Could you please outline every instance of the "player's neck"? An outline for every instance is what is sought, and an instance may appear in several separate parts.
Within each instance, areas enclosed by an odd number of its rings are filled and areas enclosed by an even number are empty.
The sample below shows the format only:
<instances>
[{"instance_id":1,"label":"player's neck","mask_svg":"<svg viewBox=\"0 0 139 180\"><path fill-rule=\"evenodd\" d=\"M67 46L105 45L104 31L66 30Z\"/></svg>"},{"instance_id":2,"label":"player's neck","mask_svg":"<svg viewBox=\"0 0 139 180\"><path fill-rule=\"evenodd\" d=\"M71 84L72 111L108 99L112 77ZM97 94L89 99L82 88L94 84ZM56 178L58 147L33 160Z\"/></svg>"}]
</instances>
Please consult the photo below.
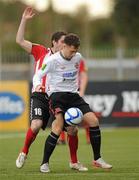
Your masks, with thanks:
<instances>
[{"instance_id":1,"label":"player's neck","mask_svg":"<svg viewBox=\"0 0 139 180\"><path fill-rule=\"evenodd\" d=\"M51 53L53 54L57 52L55 49L56 48L51 47L50 50L51 48Z\"/></svg>"},{"instance_id":2,"label":"player's neck","mask_svg":"<svg viewBox=\"0 0 139 180\"><path fill-rule=\"evenodd\" d=\"M72 60L70 59L65 57L64 53L62 52L64 51L60 51L60 56L61 54L62 58L68 61Z\"/></svg>"}]
</instances>

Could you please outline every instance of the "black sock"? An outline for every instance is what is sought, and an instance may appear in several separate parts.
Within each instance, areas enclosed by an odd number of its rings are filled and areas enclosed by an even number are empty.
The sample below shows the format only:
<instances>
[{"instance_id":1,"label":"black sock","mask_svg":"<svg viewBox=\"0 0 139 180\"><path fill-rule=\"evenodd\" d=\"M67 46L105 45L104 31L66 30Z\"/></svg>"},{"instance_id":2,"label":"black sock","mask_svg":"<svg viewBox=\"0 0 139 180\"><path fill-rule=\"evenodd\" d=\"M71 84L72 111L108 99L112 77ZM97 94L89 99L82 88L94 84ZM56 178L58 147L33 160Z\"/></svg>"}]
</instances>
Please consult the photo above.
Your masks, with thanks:
<instances>
[{"instance_id":1,"label":"black sock","mask_svg":"<svg viewBox=\"0 0 139 180\"><path fill-rule=\"evenodd\" d=\"M89 128L90 136L90 140L92 147L94 155L94 160L96 160L101 157L100 154L101 140L101 135L100 131L99 126L95 127L91 127Z\"/></svg>"},{"instance_id":2,"label":"black sock","mask_svg":"<svg viewBox=\"0 0 139 180\"><path fill-rule=\"evenodd\" d=\"M47 163L49 163L49 159L52 153L55 148L57 141L59 137L59 136L55 134L52 132L51 132L49 136L47 138L45 142L44 152L42 164Z\"/></svg>"}]
</instances>

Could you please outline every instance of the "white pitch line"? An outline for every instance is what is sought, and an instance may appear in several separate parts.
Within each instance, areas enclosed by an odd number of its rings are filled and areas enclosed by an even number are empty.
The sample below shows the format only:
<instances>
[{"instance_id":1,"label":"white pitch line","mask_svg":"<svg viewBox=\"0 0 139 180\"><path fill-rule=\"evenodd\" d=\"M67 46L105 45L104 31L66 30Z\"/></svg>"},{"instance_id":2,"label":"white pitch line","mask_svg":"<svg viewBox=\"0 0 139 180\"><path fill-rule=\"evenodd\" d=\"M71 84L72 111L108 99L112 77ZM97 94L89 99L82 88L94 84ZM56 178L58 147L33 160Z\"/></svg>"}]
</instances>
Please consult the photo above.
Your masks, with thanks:
<instances>
[{"instance_id":1,"label":"white pitch line","mask_svg":"<svg viewBox=\"0 0 139 180\"><path fill-rule=\"evenodd\" d=\"M26 134L27 133L23 133L19 132L21 133L10 133L4 134L0 134L0 139L6 139L19 138L24 138ZM39 133L38 136L45 136L48 134L44 133Z\"/></svg>"},{"instance_id":2,"label":"white pitch line","mask_svg":"<svg viewBox=\"0 0 139 180\"><path fill-rule=\"evenodd\" d=\"M14 133L0 133L0 139L5 139L20 138L24 138L26 134L26 132L22 133L24 132L18 132L20 133L16 132L12 132ZM45 133L45 131L42 131L37 135L42 137L44 136L47 136L50 131L50 129L47 129ZM114 128L101 128L102 132L110 132L116 129ZM82 132L81 133L85 130L82 128L78 130L80 131L78 132Z\"/></svg>"},{"instance_id":3,"label":"white pitch line","mask_svg":"<svg viewBox=\"0 0 139 180\"><path fill-rule=\"evenodd\" d=\"M79 176L80 173L83 175L81 176L85 176L89 174L86 172L80 172L77 171L73 173L56 173L52 172L48 173L38 173L40 172L36 173L30 173L29 171L28 175L26 171L26 176L42 176L40 175L44 176L45 175L50 177L50 176L54 177L52 176L74 176L72 175L76 176L75 175ZM17 173L16 176L22 176L25 174L22 173L18 174L20 173ZM5 176L9 174L4 173L2 174L0 174Z\"/></svg>"}]
</instances>

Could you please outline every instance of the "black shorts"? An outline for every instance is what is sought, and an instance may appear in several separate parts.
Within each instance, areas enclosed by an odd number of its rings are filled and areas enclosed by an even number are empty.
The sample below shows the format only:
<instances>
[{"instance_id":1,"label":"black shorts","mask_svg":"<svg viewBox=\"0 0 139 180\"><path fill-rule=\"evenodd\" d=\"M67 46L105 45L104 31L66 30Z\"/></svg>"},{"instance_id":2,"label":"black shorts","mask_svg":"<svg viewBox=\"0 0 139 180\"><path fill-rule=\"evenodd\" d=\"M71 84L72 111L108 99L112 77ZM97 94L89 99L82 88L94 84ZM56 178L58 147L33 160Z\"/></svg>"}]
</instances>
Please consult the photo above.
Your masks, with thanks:
<instances>
[{"instance_id":1,"label":"black shorts","mask_svg":"<svg viewBox=\"0 0 139 180\"><path fill-rule=\"evenodd\" d=\"M67 111L66 110L72 107L76 107L80 109L81 110L83 114L85 114L89 112L93 112L92 111L89 106L90 105L86 103L82 97L80 97L78 93L62 92L55 92L57 93L52 93L52 94L49 98L50 104L49 102L49 107L51 111L53 114L54 115L60 112L64 113L63 114Z\"/></svg>"},{"instance_id":2,"label":"black shorts","mask_svg":"<svg viewBox=\"0 0 139 180\"><path fill-rule=\"evenodd\" d=\"M30 113L30 119L31 121L37 119L42 120L43 122L42 130L43 128L43 131L46 127L50 116L49 109L48 97L46 93L34 92L34 94L33 92L31 96Z\"/></svg>"}]
</instances>

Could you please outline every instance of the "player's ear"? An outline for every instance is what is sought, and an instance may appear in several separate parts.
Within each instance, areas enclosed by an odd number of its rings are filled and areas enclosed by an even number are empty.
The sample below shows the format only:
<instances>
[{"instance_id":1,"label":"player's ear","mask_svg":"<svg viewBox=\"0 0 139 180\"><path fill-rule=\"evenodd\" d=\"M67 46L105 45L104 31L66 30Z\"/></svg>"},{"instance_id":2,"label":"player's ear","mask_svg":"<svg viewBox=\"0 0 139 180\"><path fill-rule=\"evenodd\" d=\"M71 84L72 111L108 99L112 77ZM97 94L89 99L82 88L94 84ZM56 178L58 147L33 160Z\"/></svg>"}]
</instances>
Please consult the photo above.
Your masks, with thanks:
<instances>
[{"instance_id":1,"label":"player's ear","mask_svg":"<svg viewBox=\"0 0 139 180\"><path fill-rule=\"evenodd\" d=\"M63 45L64 48L67 46L64 42Z\"/></svg>"},{"instance_id":2,"label":"player's ear","mask_svg":"<svg viewBox=\"0 0 139 180\"><path fill-rule=\"evenodd\" d=\"M52 48L54 45L54 41L55 40L51 41Z\"/></svg>"},{"instance_id":3,"label":"player's ear","mask_svg":"<svg viewBox=\"0 0 139 180\"><path fill-rule=\"evenodd\" d=\"M52 46L55 46L56 42L54 39L52 42Z\"/></svg>"}]
</instances>

